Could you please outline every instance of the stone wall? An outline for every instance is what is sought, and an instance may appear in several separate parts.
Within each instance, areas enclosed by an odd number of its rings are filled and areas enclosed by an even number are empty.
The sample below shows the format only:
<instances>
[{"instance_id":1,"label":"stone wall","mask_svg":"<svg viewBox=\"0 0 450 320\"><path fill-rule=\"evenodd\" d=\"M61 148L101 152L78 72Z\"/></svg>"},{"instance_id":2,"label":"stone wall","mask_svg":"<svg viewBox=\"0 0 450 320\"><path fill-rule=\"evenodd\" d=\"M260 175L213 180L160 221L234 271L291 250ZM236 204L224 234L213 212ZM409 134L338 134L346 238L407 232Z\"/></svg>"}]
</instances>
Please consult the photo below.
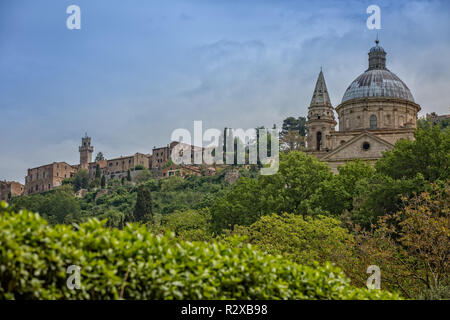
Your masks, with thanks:
<instances>
[{"instance_id":1,"label":"stone wall","mask_svg":"<svg viewBox=\"0 0 450 320\"><path fill-rule=\"evenodd\" d=\"M47 191L52 189L61 185L63 180L72 176L76 171L76 169L70 165L64 162L54 162L54 163L30 169L28 169L28 173L25 180L24 194L32 194Z\"/></svg>"}]
</instances>

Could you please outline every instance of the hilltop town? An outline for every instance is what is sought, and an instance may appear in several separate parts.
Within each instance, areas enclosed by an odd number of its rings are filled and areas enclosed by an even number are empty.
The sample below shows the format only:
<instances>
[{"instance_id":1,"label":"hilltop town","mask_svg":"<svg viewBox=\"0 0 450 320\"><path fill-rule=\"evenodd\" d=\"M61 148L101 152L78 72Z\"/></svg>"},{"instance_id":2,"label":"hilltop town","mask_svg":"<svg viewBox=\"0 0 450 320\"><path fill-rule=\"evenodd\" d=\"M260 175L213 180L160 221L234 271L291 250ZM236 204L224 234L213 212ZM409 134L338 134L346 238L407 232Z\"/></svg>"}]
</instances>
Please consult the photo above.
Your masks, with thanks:
<instances>
[{"instance_id":1,"label":"hilltop town","mask_svg":"<svg viewBox=\"0 0 450 320\"><path fill-rule=\"evenodd\" d=\"M198 166L190 165L176 165L171 162L171 154L175 147L179 142L174 141L167 145L162 147L154 147L151 154L136 153L132 155L109 159L105 159L101 153L98 153L96 159L92 160L94 151L94 147L91 143L91 138L86 134L82 139L79 148L80 159L79 164L70 164L66 162L54 162L33 168L29 168L25 177L25 185L15 181L0 181L0 200L8 200L14 197L24 195L30 195L49 191L61 186L64 180L72 177L81 170L86 170L89 174L89 181L95 180L98 170L106 183L113 179L120 179L130 176L131 179L135 179L140 171L147 169L152 171L156 177L167 178L173 175L177 175L183 177L190 175L215 175L215 167L209 167L202 171ZM191 152L192 158L197 147L193 146L187 146L191 148Z\"/></svg>"}]
</instances>

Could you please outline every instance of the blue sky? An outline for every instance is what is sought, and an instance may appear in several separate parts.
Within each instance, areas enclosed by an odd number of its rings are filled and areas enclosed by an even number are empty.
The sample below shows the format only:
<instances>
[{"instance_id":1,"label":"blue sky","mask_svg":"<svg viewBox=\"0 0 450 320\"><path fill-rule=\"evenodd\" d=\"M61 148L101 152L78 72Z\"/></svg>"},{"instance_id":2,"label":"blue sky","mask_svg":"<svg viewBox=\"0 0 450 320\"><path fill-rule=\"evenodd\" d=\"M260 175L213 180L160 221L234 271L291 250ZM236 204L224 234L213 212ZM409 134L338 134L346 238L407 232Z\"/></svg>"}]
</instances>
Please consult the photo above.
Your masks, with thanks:
<instances>
[{"instance_id":1,"label":"blue sky","mask_svg":"<svg viewBox=\"0 0 450 320\"><path fill-rule=\"evenodd\" d=\"M153 146L166 145L174 128L193 128L193 120L202 120L204 128L271 126L289 116L306 115L316 79L322 65L333 105L338 105L348 85L367 68L367 52L373 44L377 31L366 28L366 8L371 4L380 5L382 29L378 31L382 45L388 53L388 68L395 73L408 85L424 114L430 112L449 113L450 99L450 1L296 1L216 0L191 1L41 0L3 0L0 6L0 179L23 181L28 168L59 161L75 164L79 161L78 146L85 131L90 135L96 152L101 151L109 158L140 152L150 153ZM71 3L81 7L81 30L67 30L66 25L66 9Z\"/></svg>"}]
</instances>

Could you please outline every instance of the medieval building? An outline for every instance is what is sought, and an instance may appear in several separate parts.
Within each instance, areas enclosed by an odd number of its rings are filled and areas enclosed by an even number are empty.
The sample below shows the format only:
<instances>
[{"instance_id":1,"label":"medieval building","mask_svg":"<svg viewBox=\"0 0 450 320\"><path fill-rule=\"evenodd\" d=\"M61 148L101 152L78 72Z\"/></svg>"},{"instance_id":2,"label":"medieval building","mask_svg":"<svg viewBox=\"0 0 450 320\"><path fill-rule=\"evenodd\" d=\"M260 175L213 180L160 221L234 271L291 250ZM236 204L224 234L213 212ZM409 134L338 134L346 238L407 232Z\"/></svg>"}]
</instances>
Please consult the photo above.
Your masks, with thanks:
<instances>
[{"instance_id":1,"label":"medieval building","mask_svg":"<svg viewBox=\"0 0 450 320\"><path fill-rule=\"evenodd\" d=\"M19 196L23 194L24 190L24 186L21 183L13 181L0 181L0 201L8 201L13 197Z\"/></svg>"},{"instance_id":2,"label":"medieval building","mask_svg":"<svg viewBox=\"0 0 450 320\"><path fill-rule=\"evenodd\" d=\"M28 195L42 192L51 190L62 185L62 181L67 178L70 178L78 170L72 166L65 162L53 162L53 163L34 168L28 169L27 176L25 177L25 181L24 194Z\"/></svg>"},{"instance_id":3,"label":"medieval building","mask_svg":"<svg viewBox=\"0 0 450 320\"><path fill-rule=\"evenodd\" d=\"M338 166L343 164L347 161L355 159L363 159L372 163L381 157L384 151L392 149L398 139L414 139L414 131L417 126L417 119L420 106L416 104L412 95L406 84L386 67L386 53L377 40L375 46L370 49L367 70L353 81L345 92L341 102L336 108L332 106L322 70L319 75L308 111L307 120L307 152L316 156L329 164L335 173ZM334 111L338 114L338 131L335 127L337 123L335 119Z\"/></svg>"}]
</instances>

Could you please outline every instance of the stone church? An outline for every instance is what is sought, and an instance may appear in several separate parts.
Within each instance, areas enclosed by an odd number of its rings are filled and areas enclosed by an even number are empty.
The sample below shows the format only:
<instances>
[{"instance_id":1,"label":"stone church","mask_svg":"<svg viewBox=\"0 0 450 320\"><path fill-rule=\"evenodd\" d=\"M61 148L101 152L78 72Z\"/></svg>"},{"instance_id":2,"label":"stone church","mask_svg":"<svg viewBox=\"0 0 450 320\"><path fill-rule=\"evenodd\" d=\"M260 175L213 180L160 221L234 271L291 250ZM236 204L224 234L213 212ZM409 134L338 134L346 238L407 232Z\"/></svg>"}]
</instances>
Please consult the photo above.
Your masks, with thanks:
<instances>
[{"instance_id":1,"label":"stone church","mask_svg":"<svg viewBox=\"0 0 450 320\"><path fill-rule=\"evenodd\" d=\"M372 164L382 156L382 152L392 149L398 139L414 139L414 131L417 126L418 111L422 108L416 103L407 85L386 67L386 53L377 40L376 45L369 50L368 69L354 80L347 89L340 104L334 109L331 103L322 70L319 75L308 111L307 120L307 152L316 156L329 164L333 171L337 173L337 167L350 160L357 159L367 160ZM339 127L336 131L337 124L334 114L335 110L338 116Z\"/></svg>"}]
</instances>

